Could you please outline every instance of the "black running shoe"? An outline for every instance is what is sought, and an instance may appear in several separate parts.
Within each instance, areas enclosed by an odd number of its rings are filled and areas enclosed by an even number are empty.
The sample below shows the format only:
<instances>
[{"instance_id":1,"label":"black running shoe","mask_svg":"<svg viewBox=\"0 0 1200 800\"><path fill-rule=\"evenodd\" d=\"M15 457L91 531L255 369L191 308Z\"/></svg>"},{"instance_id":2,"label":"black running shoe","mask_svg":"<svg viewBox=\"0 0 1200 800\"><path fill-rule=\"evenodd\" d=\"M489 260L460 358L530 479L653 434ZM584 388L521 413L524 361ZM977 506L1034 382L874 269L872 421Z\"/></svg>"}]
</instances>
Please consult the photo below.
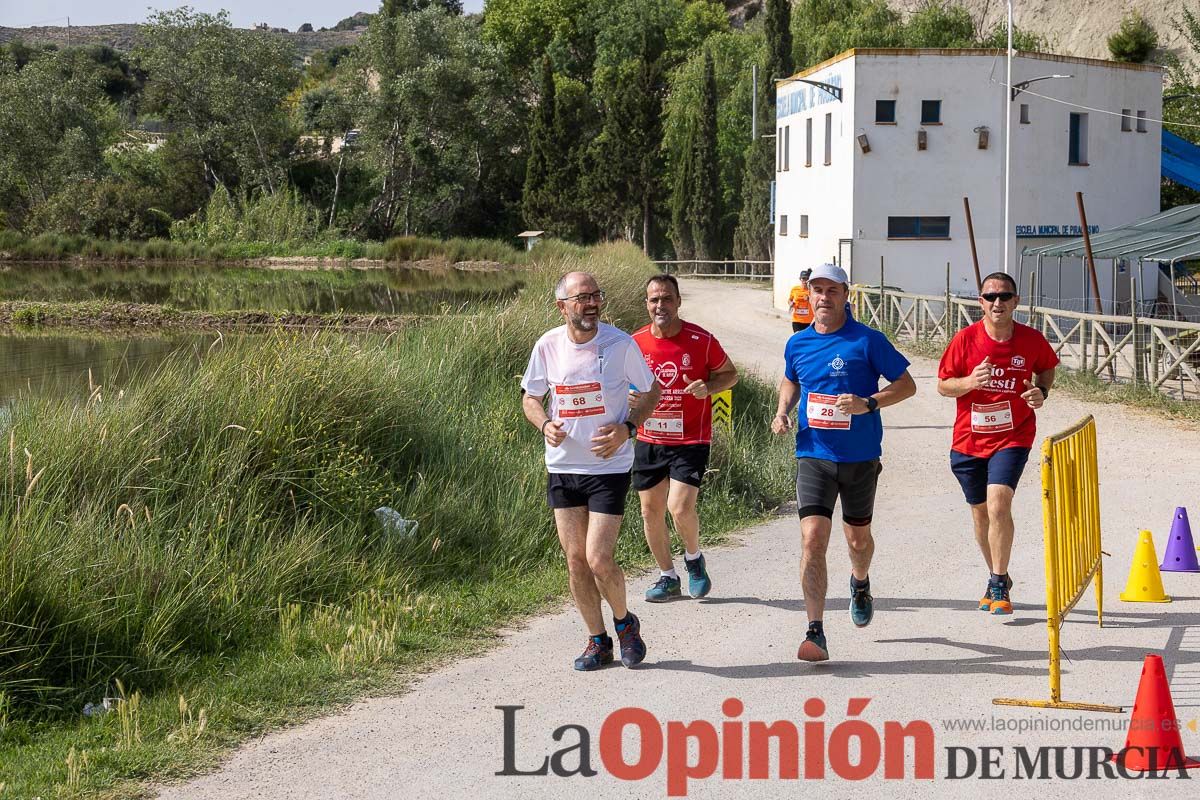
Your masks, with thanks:
<instances>
[{"instance_id":1,"label":"black running shoe","mask_svg":"<svg viewBox=\"0 0 1200 800\"><path fill-rule=\"evenodd\" d=\"M598 642L595 637L589 637L586 649L574 662L574 669L581 671L590 671L598 669L613 662L613 643L611 637L605 636L602 642Z\"/></svg>"},{"instance_id":2,"label":"black running shoe","mask_svg":"<svg viewBox=\"0 0 1200 800\"><path fill-rule=\"evenodd\" d=\"M827 661L829 657L825 635L811 628L807 631L805 640L800 646L797 653L797 658L804 661L813 662Z\"/></svg>"},{"instance_id":3,"label":"black running shoe","mask_svg":"<svg viewBox=\"0 0 1200 800\"><path fill-rule=\"evenodd\" d=\"M630 621L624 625L617 625L617 633L620 644L621 661L624 666L629 667L635 666L644 660L647 649L640 635L640 622L636 615L629 613Z\"/></svg>"},{"instance_id":4,"label":"black running shoe","mask_svg":"<svg viewBox=\"0 0 1200 800\"><path fill-rule=\"evenodd\" d=\"M851 595L850 610L853 623L860 628L868 626L873 619L873 598L871 594L869 585L859 588L855 587L853 577L851 583Z\"/></svg>"}]
</instances>

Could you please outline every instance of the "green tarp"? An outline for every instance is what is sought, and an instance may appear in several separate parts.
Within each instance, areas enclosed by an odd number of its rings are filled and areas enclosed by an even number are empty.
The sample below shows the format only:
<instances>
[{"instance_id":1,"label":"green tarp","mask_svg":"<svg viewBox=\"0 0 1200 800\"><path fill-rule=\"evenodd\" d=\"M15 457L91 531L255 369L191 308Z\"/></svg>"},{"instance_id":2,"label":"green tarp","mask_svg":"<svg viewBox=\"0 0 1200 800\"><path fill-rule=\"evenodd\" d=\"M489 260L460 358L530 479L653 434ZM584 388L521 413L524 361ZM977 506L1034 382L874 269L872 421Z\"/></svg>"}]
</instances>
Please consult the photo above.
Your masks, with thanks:
<instances>
[{"instance_id":1,"label":"green tarp","mask_svg":"<svg viewBox=\"0 0 1200 800\"><path fill-rule=\"evenodd\" d=\"M1200 257L1200 204L1176 207L1130 224L1092 235L1091 244L1094 257L1098 259L1117 259L1167 262ZM1054 244L1023 249L1022 256L1086 257L1084 238L1078 238Z\"/></svg>"}]
</instances>

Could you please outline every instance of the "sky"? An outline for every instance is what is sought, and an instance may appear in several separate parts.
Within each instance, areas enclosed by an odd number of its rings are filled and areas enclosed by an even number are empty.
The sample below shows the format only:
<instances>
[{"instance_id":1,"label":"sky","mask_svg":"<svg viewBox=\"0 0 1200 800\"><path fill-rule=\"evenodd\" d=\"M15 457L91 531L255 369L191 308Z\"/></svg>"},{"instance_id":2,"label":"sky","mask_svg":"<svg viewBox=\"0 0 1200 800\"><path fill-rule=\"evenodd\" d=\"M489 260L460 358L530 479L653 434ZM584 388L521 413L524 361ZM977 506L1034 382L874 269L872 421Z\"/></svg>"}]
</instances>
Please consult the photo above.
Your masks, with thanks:
<instances>
[{"instance_id":1,"label":"sky","mask_svg":"<svg viewBox=\"0 0 1200 800\"><path fill-rule=\"evenodd\" d=\"M294 31L307 21L315 28L330 27L359 10L375 12L380 4L377 0L352 0L348 3L332 3L327 0L189 0L168 3L161 0L42 0L36 3L25 0L0 0L0 27L28 27L36 25L66 26L68 16L72 25L88 25L143 22L151 9L160 10L187 4L199 11L214 13L223 8L229 11L234 27L249 27L260 22ZM464 10L471 13L481 11L484 0L464 0Z\"/></svg>"}]
</instances>

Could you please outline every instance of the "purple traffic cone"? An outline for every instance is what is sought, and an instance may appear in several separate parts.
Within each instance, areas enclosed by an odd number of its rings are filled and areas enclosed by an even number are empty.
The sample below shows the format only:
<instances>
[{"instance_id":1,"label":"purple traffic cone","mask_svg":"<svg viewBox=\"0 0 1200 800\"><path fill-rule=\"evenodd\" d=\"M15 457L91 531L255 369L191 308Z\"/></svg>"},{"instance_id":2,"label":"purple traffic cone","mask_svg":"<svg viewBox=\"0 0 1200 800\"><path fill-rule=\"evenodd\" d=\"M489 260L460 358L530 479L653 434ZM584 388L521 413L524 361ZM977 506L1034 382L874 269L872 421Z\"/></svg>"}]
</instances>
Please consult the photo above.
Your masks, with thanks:
<instances>
[{"instance_id":1,"label":"purple traffic cone","mask_svg":"<svg viewBox=\"0 0 1200 800\"><path fill-rule=\"evenodd\" d=\"M1166 547L1163 561L1160 567L1161 571L1200 573L1200 568L1186 510L1183 506L1176 508L1168 541Z\"/></svg>"}]
</instances>

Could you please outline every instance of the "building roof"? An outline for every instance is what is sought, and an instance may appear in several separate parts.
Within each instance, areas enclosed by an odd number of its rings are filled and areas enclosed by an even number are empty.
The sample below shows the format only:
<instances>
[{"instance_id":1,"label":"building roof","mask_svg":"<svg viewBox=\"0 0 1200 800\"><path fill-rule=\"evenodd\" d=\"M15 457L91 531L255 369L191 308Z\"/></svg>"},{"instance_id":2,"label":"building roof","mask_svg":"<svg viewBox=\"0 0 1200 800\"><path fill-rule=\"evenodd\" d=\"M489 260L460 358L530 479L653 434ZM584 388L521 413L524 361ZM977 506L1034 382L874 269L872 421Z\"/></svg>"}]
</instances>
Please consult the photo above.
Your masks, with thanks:
<instances>
[{"instance_id":1,"label":"building roof","mask_svg":"<svg viewBox=\"0 0 1200 800\"><path fill-rule=\"evenodd\" d=\"M1005 49L960 49L938 48L852 48L836 55L826 61L799 72L787 78L776 80L776 85L808 76L849 58L869 56L988 56L999 57L1005 54ZM1138 71L1165 71L1162 66L1150 64L1140 64L1027 51L1018 51L1014 55L1021 58Z\"/></svg>"},{"instance_id":2,"label":"building roof","mask_svg":"<svg viewBox=\"0 0 1200 800\"><path fill-rule=\"evenodd\" d=\"M1126 225L1090 236L1094 258L1155 261L1167 262L1200 257L1200 203L1176 207ZM1084 257L1086 253L1084 238L1023 250L1023 256Z\"/></svg>"},{"instance_id":3,"label":"building roof","mask_svg":"<svg viewBox=\"0 0 1200 800\"><path fill-rule=\"evenodd\" d=\"M526 238L540 236L546 232L539 230L537 231L525 231L517 235L517 238Z\"/></svg>"}]
</instances>

